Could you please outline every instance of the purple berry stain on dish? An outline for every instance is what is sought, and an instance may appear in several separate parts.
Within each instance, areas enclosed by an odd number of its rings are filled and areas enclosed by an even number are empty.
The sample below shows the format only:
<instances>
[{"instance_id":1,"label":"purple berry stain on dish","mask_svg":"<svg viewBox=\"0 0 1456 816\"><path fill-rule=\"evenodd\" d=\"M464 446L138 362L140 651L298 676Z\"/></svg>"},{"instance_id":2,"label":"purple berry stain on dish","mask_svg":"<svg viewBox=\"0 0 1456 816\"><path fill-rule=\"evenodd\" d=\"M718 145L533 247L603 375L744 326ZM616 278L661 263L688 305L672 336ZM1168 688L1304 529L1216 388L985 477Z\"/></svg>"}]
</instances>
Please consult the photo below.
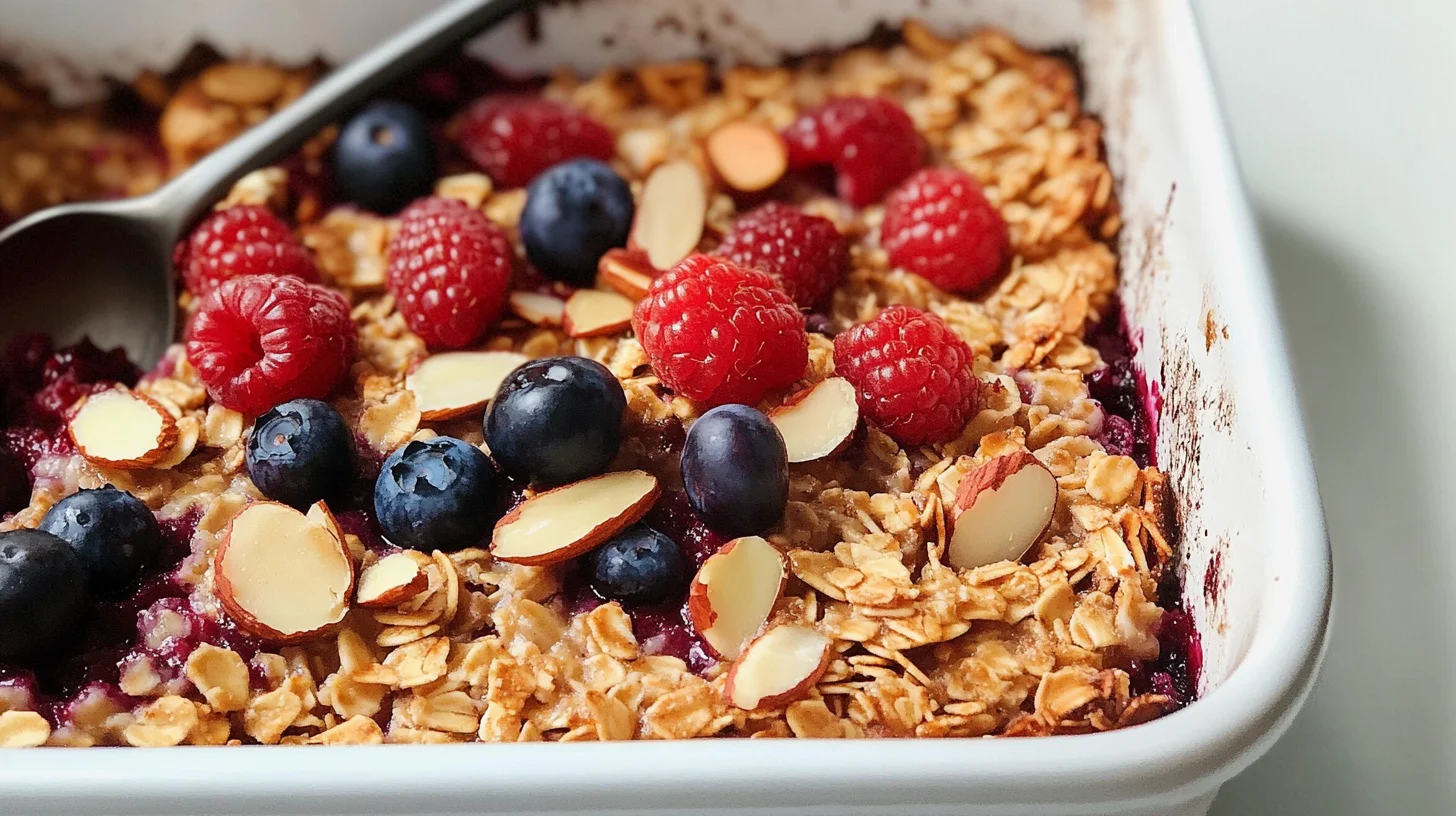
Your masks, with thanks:
<instances>
[{"instance_id":1,"label":"purple berry stain on dish","mask_svg":"<svg viewBox=\"0 0 1456 816\"><path fill-rule=\"evenodd\" d=\"M1110 453L1129 455L1142 467L1156 466L1156 424L1162 403L1160 389L1134 361L1134 332L1126 321L1120 301L1114 299L1101 321L1089 330L1086 342L1098 349L1106 365L1087 376L1090 395L1101 402L1106 413L1099 440ZM1158 632L1160 655L1155 661L1135 662L1130 670L1133 694L1158 693L1167 695L1181 706L1195 700L1202 666L1202 646L1194 621L1182 602L1183 587L1173 564L1159 589L1159 604L1165 611Z\"/></svg>"}]
</instances>

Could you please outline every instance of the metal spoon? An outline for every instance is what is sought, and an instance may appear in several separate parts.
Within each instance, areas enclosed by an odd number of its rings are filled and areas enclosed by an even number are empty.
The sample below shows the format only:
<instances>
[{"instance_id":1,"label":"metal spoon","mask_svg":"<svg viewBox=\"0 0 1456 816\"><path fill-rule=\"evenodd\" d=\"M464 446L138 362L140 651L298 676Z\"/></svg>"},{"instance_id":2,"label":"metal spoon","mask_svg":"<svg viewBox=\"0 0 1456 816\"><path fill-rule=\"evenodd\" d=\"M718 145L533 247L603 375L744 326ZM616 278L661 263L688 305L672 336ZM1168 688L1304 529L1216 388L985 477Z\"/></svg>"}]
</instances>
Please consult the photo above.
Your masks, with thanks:
<instances>
[{"instance_id":1,"label":"metal spoon","mask_svg":"<svg viewBox=\"0 0 1456 816\"><path fill-rule=\"evenodd\" d=\"M458 0L432 13L331 74L291 104L223 146L151 194L126 200L62 205L33 214L0 233L0 344L21 331L45 331L64 344L88 334L100 347L123 346L139 364L150 367L174 339L176 302L170 252L185 230L247 172L279 158L329 124L425 62L494 25L536 0Z\"/></svg>"}]
</instances>

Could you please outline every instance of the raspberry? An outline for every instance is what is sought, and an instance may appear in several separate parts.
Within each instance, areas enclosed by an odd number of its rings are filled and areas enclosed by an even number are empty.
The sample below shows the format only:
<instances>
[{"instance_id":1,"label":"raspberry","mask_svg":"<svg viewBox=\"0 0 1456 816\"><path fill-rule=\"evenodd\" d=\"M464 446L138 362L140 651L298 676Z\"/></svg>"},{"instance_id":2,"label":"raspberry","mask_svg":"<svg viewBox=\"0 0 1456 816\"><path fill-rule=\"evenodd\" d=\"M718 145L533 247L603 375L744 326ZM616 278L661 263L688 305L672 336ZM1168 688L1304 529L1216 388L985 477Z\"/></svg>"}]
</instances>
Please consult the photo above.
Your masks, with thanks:
<instances>
[{"instance_id":1,"label":"raspberry","mask_svg":"<svg viewBox=\"0 0 1456 816\"><path fill-rule=\"evenodd\" d=\"M849 251L846 241L830 221L778 202L770 202L738 218L731 231L714 254L738 264L770 273L801 308L812 308L820 304L842 277L849 265Z\"/></svg>"},{"instance_id":2,"label":"raspberry","mask_svg":"<svg viewBox=\"0 0 1456 816\"><path fill-rule=\"evenodd\" d=\"M968 294L981 288L1001 272L1009 249L1007 227L999 212L987 201L976 181L964 173L950 168L928 168L910 177L887 197L880 241L894 265L922 276L946 291Z\"/></svg>"},{"instance_id":3,"label":"raspberry","mask_svg":"<svg viewBox=\"0 0 1456 816\"><path fill-rule=\"evenodd\" d=\"M387 285L409 327L434 348L461 348L479 339L500 317L508 295L514 252L508 236L479 211L453 199L426 198L413 203L401 213L399 228L389 247Z\"/></svg>"},{"instance_id":4,"label":"raspberry","mask_svg":"<svg viewBox=\"0 0 1456 816\"><path fill-rule=\"evenodd\" d=\"M790 169L800 170L819 165L832 165L836 174L837 195L855 207L863 207L874 203L895 185L922 165L924 148L912 121L900 106L890 100L873 97L849 97L835 100L803 114L783 132L789 148Z\"/></svg>"},{"instance_id":5,"label":"raspberry","mask_svg":"<svg viewBox=\"0 0 1456 816\"><path fill-rule=\"evenodd\" d=\"M690 256L653 281L645 298L636 307L632 325L658 377L677 393L705 406L729 403L755 404L769 390L789 385L802 377L808 360L804 316L768 274L708 256Z\"/></svg>"},{"instance_id":6,"label":"raspberry","mask_svg":"<svg viewBox=\"0 0 1456 816\"><path fill-rule=\"evenodd\" d=\"M835 337L834 357L836 372L856 387L862 413L904 447L943 442L955 438L977 411L979 383L972 370L974 352L935 315L912 307L898 305L887 308L874 319Z\"/></svg>"},{"instance_id":7,"label":"raspberry","mask_svg":"<svg viewBox=\"0 0 1456 816\"><path fill-rule=\"evenodd\" d=\"M294 236L284 222L266 208L254 205L240 205L216 212L204 218L189 237L178 243L174 253L174 263L180 271L186 289L201 299L226 280L247 275L291 275L310 282L319 282L319 276L310 254Z\"/></svg>"},{"instance_id":8,"label":"raspberry","mask_svg":"<svg viewBox=\"0 0 1456 816\"><path fill-rule=\"evenodd\" d=\"M474 102L461 116L455 138L468 157L502 187L523 187L542 171L567 159L585 157L609 160L615 153L615 139L608 129L584 112L563 103L538 97L502 94L486 96Z\"/></svg>"},{"instance_id":9,"label":"raspberry","mask_svg":"<svg viewBox=\"0 0 1456 816\"><path fill-rule=\"evenodd\" d=\"M248 415L258 415L280 403L297 398L324 398L335 388L353 360L356 338L348 302L337 292L290 277L248 276L226 281L202 302L189 331L186 354L214 401Z\"/></svg>"}]
</instances>

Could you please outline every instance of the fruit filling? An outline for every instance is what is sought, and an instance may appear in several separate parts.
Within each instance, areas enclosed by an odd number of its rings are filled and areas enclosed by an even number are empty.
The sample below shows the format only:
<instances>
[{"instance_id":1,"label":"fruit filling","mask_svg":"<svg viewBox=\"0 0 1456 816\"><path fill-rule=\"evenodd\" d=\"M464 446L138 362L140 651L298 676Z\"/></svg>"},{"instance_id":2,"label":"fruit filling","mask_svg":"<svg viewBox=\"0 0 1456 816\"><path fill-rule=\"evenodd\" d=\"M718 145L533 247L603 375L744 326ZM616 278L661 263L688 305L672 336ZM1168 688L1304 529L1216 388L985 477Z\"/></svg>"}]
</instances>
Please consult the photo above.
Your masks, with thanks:
<instances>
[{"instance_id":1,"label":"fruit filling","mask_svg":"<svg viewBox=\"0 0 1456 816\"><path fill-rule=\"evenodd\" d=\"M1074 65L987 30L947 39L911 21L899 40L762 68L686 62L521 82L462 59L428 70L314 139L282 164L249 173L175 248L182 332L161 363L143 375L120 352L20 335L0 353L0 746L428 743L720 737L976 737L1091 733L1142 724L1191 702L1199 669L1198 635L1181 607L1167 479L1153 460L1153 418L1116 300L1119 210L1096 119L1081 110ZM144 76L102 109L58 111L5 74L23 125L0 124L0 150L51 158L55 173L0 184L4 219L61 199L143 192L307 88L319 72L199 55L171 76ZM67 128L71 141L36 140L48 127ZM78 138L97 160L73 161Z\"/></svg>"}]
</instances>

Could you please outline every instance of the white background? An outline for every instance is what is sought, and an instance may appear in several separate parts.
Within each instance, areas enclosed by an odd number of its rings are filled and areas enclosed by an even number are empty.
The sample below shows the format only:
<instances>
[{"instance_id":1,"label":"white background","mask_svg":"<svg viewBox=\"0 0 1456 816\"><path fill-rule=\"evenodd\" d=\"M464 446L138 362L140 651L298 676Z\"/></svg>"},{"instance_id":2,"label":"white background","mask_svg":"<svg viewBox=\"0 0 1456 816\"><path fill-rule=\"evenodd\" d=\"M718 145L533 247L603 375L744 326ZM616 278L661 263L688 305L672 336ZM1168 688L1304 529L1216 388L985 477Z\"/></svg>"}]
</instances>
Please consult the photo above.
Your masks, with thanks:
<instances>
[{"instance_id":1,"label":"white background","mask_svg":"<svg viewBox=\"0 0 1456 816\"><path fill-rule=\"evenodd\" d=\"M1217 816L1256 814L1456 814L1456 527L1451 481L1456 474L1456 118L1456 4L1447 0L1201 0L1197 4L1226 112L1272 264L1300 387L1334 551L1337 579L1334 638L1319 687L1289 734L1259 763L1223 789L1212 811Z\"/></svg>"}]
</instances>

